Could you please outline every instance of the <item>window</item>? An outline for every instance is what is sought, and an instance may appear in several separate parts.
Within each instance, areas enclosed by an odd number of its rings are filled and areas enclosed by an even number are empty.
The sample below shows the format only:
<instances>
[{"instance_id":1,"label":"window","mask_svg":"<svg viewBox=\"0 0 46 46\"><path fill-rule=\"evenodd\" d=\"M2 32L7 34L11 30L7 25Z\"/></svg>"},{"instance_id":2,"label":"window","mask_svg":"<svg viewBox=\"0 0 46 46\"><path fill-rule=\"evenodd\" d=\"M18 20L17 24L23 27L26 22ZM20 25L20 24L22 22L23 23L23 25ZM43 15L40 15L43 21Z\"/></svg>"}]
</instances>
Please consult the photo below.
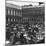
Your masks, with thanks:
<instances>
[{"instance_id":1,"label":"window","mask_svg":"<svg viewBox=\"0 0 46 46\"><path fill-rule=\"evenodd\" d=\"M8 18L8 22L10 22L10 18Z\"/></svg>"},{"instance_id":2,"label":"window","mask_svg":"<svg viewBox=\"0 0 46 46\"><path fill-rule=\"evenodd\" d=\"M15 14L15 9L14 12L14 17L16 13Z\"/></svg>"},{"instance_id":3,"label":"window","mask_svg":"<svg viewBox=\"0 0 46 46\"><path fill-rule=\"evenodd\" d=\"M14 17L14 21L15 23L15 19Z\"/></svg>"},{"instance_id":4,"label":"window","mask_svg":"<svg viewBox=\"0 0 46 46\"><path fill-rule=\"evenodd\" d=\"M8 15L10 15L10 9L8 9Z\"/></svg>"},{"instance_id":5,"label":"window","mask_svg":"<svg viewBox=\"0 0 46 46\"><path fill-rule=\"evenodd\" d=\"M16 11L16 16L18 16L18 11Z\"/></svg>"},{"instance_id":6,"label":"window","mask_svg":"<svg viewBox=\"0 0 46 46\"><path fill-rule=\"evenodd\" d=\"M11 17L11 21L12 23L12 19Z\"/></svg>"},{"instance_id":7,"label":"window","mask_svg":"<svg viewBox=\"0 0 46 46\"><path fill-rule=\"evenodd\" d=\"M13 9L11 9L11 15L13 15Z\"/></svg>"},{"instance_id":8,"label":"window","mask_svg":"<svg viewBox=\"0 0 46 46\"><path fill-rule=\"evenodd\" d=\"M6 9L6 15L8 15L8 9Z\"/></svg>"}]
</instances>

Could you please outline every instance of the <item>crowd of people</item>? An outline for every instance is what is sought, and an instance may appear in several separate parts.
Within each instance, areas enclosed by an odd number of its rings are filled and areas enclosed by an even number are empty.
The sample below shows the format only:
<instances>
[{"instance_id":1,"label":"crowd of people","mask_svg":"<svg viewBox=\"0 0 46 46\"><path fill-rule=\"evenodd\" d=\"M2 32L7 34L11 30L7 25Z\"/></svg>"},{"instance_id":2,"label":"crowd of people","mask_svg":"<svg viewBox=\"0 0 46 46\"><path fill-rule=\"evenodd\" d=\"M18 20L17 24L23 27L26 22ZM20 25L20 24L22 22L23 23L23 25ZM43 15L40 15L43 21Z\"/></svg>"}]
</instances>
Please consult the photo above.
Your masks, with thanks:
<instances>
[{"instance_id":1,"label":"crowd of people","mask_svg":"<svg viewBox=\"0 0 46 46\"><path fill-rule=\"evenodd\" d=\"M26 23L27 24L6 24L6 40L9 40L11 44L17 44L15 45L24 44L29 44L42 43L45 41L45 31L44 26L45 28L44 24L40 23L42 24L35 24L31 25Z\"/></svg>"}]
</instances>

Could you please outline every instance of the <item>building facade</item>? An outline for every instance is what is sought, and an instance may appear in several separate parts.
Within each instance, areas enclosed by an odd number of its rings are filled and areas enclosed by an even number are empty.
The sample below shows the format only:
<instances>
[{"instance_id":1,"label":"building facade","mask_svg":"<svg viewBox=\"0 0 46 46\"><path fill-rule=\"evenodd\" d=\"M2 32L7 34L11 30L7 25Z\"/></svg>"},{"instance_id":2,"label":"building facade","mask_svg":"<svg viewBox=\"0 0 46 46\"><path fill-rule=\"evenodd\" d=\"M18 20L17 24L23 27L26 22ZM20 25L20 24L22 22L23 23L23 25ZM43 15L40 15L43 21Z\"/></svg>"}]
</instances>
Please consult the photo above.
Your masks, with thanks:
<instances>
[{"instance_id":1,"label":"building facade","mask_svg":"<svg viewBox=\"0 0 46 46\"><path fill-rule=\"evenodd\" d=\"M7 23L27 23L31 24L38 23L43 23L44 21L44 8L45 10L44 6L42 6L36 7L38 6L34 7L30 5L29 5L25 6L27 5L23 6L12 5L10 4L11 5L6 4L6 19Z\"/></svg>"}]
</instances>

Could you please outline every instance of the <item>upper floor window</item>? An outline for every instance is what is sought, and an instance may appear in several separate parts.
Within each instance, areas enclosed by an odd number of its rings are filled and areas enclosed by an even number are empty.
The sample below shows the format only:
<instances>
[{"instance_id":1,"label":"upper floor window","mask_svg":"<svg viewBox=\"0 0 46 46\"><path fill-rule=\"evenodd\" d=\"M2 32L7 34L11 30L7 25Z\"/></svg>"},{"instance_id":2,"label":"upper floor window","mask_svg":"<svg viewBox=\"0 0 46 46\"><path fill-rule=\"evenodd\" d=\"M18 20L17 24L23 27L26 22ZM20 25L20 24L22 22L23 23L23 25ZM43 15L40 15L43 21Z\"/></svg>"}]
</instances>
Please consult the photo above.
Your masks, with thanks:
<instances>
[{"instance_id":1,"label":"upper floor window","mask_svg":"<svg viewBox=\"0 0 46 46\"><path fill-rule=\"evenodd\" d=\"M8 10L8 14L9 16L11 12L9 8Z\"/></svg>"}]
</instances>

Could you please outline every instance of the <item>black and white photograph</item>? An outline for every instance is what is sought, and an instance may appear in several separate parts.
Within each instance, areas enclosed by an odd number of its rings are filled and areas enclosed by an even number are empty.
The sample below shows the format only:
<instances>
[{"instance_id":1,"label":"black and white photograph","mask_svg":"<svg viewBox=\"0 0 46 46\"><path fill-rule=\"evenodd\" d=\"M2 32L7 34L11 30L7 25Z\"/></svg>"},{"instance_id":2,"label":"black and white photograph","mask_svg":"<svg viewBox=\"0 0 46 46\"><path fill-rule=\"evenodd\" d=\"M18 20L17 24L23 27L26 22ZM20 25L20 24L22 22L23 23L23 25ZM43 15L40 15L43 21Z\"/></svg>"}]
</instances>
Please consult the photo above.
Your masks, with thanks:
<instances>
[{"instance_id":1,"label":"black and white photograph","mask_svg":"<svg viewBox=\"0 0 46 46\"><path fill-rule=\"evenodd\" d=\"M5 17L6 16L5 20L6 18L6 27L5 25L6 29L5 28L6 32L4 33L6 33L5 40L5 46L11 46L22 45L26 45L39 44L45 44L45 3L43 2L37 2L33 1L35 2L31 1L23 1L19 0L21 1L17 0L6 0L5 5L6 3L5 9L6 7L5 11L6 13Z\"/></svg>"}]
</instances>

